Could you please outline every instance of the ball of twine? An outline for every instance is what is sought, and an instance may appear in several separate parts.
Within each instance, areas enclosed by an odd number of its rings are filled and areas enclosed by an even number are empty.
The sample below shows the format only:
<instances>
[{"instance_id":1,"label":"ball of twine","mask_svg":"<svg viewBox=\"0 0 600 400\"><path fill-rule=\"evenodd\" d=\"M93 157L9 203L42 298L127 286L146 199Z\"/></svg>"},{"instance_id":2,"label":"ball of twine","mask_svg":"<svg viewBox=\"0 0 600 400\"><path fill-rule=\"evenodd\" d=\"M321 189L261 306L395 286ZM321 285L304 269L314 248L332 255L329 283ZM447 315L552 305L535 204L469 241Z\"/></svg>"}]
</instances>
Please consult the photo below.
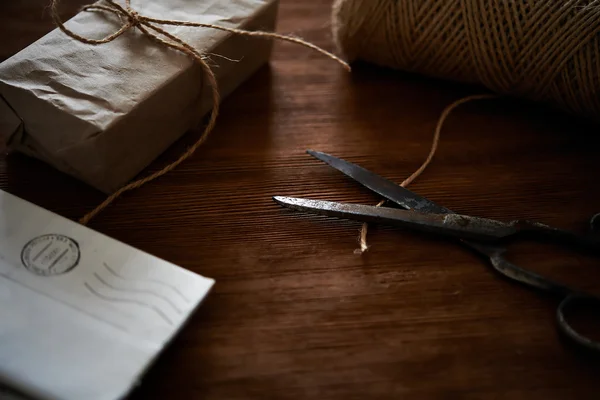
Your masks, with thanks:
<instances>
[{"instance_id":1,"label":"ball of twine","mask_svg":"<svg viewBox=\"0 0 600 400\"><path fill-rule=\"evenodd\" d=\"M349 60L361 60L388 67L454 81L480 84L499 94L516 96L547 104L564 111L600 122L600 56L600 0L336 0L333 7L332 27L337 45Z\"/></svg>"}]
</instances>

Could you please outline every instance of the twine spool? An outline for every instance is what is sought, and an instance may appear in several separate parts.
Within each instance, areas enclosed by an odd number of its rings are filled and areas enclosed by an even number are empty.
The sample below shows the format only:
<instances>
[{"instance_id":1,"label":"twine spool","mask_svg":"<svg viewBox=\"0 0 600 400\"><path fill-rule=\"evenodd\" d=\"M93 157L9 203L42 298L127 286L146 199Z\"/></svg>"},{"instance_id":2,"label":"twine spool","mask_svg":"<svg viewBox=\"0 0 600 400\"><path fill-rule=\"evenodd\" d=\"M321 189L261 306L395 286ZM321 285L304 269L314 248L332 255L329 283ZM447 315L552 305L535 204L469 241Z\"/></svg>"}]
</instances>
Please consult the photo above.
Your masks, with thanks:
<instances>
[{"instance_id":1,"label":"twine spool","mask_svg":"<svg viewBox=\"0 0 600 400\"><path fill-rule=\"evenodd\" d=\"M332 28L339 50L350 60L361 60L387 67L460 82L480 84L498 94L516 96L545 104L572 114L600 122L600 38L600 0L344 0L336 0L333 7Z\"/></svg>"}]
</instances>

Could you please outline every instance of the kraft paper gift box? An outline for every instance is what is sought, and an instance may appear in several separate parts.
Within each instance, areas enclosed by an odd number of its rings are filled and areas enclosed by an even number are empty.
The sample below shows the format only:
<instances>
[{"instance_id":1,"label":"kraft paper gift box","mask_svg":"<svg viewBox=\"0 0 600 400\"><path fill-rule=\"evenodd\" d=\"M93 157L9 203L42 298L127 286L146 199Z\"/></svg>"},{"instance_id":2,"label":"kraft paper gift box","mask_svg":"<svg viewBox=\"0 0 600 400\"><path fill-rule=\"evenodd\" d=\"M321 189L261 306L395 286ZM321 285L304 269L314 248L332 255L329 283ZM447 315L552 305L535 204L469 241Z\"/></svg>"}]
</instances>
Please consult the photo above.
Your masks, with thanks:
<instances>
[{"instance_id":1,"label":"kraft paper gift box","mask_svg":"<svg viewBox=\"0 0 600 400\"><path fill-rule=\"evenodd\" d=\"M112 42L94 46L79 42L56 29L22 51L0 64L0 142L10 149L36 158L106 193L112 192L133 179L156 158L185 133L202 122L201 117L212 109L210 88L199 65L189 56L153 41L137 29L131 29ZM159 25L163 29L177 36L208 57L219 84L219 90L222 100L269 60L273 40L245 36L210 28ZM279 0L134 0L131 5L140 15L162 19L190 21L248 30L274 31ZM82 37L100 39L116 31L124 24L112 13L82 11L64 24Z\"/></svg>"}]
</instances>

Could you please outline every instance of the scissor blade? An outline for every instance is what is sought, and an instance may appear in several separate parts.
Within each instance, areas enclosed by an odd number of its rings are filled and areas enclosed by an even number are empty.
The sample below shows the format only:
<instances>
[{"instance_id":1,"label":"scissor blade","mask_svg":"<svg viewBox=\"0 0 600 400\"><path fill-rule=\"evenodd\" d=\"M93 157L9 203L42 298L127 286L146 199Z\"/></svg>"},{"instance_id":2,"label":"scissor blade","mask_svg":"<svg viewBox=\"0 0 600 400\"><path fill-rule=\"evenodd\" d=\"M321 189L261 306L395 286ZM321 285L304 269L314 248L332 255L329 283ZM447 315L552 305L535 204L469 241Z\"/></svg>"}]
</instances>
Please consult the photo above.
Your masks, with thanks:
<instances>
[{"instance_id":1,"label":"scissor blade","mask_svg":"<svg viewBox=\"0 0 600 400\"><path fill-rule=\"evenodd\" d=\"M429 200L417 194L367 170L359 166L339 158L318 151L308 150L307 153L324 162L355 180L371 190L407 209L422 212L438 213L441 214L454 212ZM478 252L489 257L494 257L504 252L505 248L498 245L484 245L480 243L463 241L464 243Z\"/></svg>"},{"instance_id":2,"label":"scissor blade","mask_svg":"<svg viewBox=\"0 0 600 400\"><path fill-rule=\"evenodd\" d=\"M449 210L401 186L362 167L344 160L325 153L307 149L307 153L320 160L355 180L364 186L373 191L407 209L423 212L440 213L451 213Z\"/></svg>"},{"instance_id":3,"label":"scissor blade","mask_svg":"<svg viewBox=\"0 0 600 400\"><path fill-rule=\"evenodd\" d=\"M441 214L411 211L385 207L381 207L298 198L276 196L272 198L280 205L300 211L323 215L360 221L395 226L444 235L482 240L488 240L499 239L516 233L515 226L497 221L455 214Z\"/></svg>"}]
</instances>

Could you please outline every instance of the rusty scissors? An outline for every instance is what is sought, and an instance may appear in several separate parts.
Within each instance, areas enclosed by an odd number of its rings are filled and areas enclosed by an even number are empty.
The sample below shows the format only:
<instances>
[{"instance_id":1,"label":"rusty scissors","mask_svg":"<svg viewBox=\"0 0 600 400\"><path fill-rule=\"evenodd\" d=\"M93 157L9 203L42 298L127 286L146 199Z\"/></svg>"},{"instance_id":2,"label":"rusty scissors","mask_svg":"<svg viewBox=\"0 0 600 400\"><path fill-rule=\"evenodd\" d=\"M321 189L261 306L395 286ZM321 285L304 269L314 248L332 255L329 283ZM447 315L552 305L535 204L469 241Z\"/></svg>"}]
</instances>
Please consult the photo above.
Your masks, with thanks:
<instances>
[{"instance_id":1,"label":"rusty scissors","mask_svg":"<svg viewBox=\"0 0 600 400\"><path fill-rule=\"evenodd\" d=\"M461 243L488 259L494 269L505 277L523 284L555 295L561 298L556 314L558 328L565 336L584 348L600 354L600 343L580 333L569 324L566 317L569 312L593 306L596 310L600 309L600 298L551 280L513 264L504 257L507 249L502 240L521 234L533 234L565 244L580 246L585 249L600 252L600 237L589 235L582 235L530 221L517 221L505 222L458 214L355 164L322 152L308 150L307 153L331 166L371 190L405 209L382 207L278 196L273 197L274 201L283 206L304 212L418 230L459 239ZM600 221L600 213L592 218L592 228L596 227Z\"/></svg>"}]
</instances>

